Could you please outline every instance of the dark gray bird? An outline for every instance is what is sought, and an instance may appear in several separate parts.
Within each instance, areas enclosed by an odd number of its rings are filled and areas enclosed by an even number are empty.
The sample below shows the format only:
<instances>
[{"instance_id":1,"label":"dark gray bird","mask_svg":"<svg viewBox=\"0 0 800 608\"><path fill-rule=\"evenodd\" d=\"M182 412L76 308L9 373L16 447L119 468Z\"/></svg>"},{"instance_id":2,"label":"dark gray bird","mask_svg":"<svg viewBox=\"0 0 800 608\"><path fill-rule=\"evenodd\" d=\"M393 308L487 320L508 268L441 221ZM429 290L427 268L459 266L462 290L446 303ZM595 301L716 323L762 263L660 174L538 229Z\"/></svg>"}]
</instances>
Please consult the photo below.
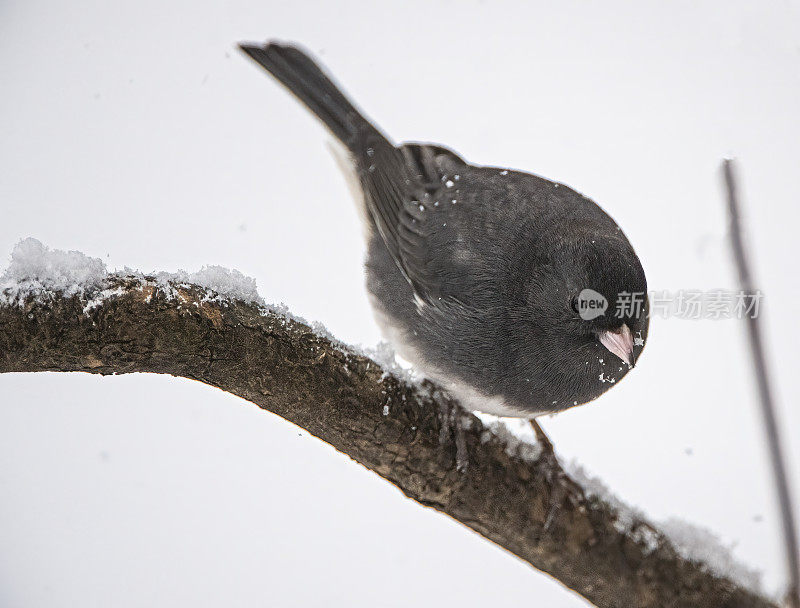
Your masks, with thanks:
<instances>
[{"instance_id":1,"label":"dark gray bird","mask_svg":"<svg viewBox=\"0 0 800 608\"><path fill-rule=\"evenodd\" d=\"M528 173L470 164L448 148L426 143L395 144L363 116L308 55L295 46L271 42L264 46L241 44L241 49L282 83L320 119L347 149L352 170L363 197L363 210L368 226L367 285L380 326L399 354L451 391L467 408L491 413L530 418L594 400L625 376L640 355L648 333L646 279L638 257L620 228L597 204L568 187Z\"/></svg>"}]
</instances>

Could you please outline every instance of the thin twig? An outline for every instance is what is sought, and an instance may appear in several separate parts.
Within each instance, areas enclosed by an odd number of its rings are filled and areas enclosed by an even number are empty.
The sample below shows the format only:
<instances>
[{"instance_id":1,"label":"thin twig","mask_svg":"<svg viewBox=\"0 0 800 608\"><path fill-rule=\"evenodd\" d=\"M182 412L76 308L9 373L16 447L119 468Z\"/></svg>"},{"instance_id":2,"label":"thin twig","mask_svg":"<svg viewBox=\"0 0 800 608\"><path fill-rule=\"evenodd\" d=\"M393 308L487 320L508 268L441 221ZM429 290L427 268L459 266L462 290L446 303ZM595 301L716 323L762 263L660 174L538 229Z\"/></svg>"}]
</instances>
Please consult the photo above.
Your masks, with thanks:
<instances>
[{"instance_id":1,"label":"thin twig","mask_svg":"<svg viewBox=\"0 0 800 608\"><path fill-rule=\"evenodd\" d=\"M789 586L786 599L788 605L794 608L800 608L800 561L798 549L796 525L794 521L790 494L768 373L761 333L760 320L758 314L748 314L746 318L749 342L755 372L764 424L779 502L784 536L785 549L789 572ZM731 244L743 295L751 301L757 296L752 279L743 240L733 160L724 160L723 169L729 209Z\"/></svg>"}]
</instances>

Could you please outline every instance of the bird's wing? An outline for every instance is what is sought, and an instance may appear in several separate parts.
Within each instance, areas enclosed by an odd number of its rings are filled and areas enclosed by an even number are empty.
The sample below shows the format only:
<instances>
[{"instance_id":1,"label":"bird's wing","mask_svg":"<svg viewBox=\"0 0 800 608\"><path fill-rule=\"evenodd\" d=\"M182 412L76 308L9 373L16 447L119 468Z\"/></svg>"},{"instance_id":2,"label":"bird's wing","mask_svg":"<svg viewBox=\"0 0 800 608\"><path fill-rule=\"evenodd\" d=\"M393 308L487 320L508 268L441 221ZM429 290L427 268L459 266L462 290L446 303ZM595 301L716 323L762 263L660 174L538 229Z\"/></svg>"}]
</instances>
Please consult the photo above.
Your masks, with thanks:
<instances>
[{"instance_id":1,"label":"bird's wing","mask_svg":"<svg viewBox=\"0 0 800 608\"><path fill-rule=\"evenodd\" d=\"M430 304L435 304L443 297L448 296L446 287L443 283L442 266L447 264L447 214L443 196L449 184L451 188L460 168L468 166L463 159L445 148L427 144L406 144L399 148L383 146L378 142L374 148L369 147L362 158L365 162L360 172L367 206L374 223L394 260L412 287L418 300Z\"/></svg>"}]
</instances>

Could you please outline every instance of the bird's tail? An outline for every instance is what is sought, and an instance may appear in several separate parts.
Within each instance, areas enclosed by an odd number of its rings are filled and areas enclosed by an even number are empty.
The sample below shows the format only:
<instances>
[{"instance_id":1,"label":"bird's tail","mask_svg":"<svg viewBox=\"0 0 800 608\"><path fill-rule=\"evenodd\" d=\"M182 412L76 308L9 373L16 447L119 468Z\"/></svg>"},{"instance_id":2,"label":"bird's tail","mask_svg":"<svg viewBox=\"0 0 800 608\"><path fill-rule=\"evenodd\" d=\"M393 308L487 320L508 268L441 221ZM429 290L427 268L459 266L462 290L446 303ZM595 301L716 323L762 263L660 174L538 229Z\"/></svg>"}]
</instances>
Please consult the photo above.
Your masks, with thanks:
<instances>
[{"instance_id":1,"label":"bird's tail","mask_svg":"<svg viewBox=\"0 0 800 608\"><path fill-rule=\"evenodd\" d=\"M239 45L244 52L269 72L287 88L313 112L331 131L340 140L353 152L366 140L378 138L386 140L385 136L361 114L310 56L295 46L270 42L263 46L244 44Z\"/></svg>"}]
</instances>

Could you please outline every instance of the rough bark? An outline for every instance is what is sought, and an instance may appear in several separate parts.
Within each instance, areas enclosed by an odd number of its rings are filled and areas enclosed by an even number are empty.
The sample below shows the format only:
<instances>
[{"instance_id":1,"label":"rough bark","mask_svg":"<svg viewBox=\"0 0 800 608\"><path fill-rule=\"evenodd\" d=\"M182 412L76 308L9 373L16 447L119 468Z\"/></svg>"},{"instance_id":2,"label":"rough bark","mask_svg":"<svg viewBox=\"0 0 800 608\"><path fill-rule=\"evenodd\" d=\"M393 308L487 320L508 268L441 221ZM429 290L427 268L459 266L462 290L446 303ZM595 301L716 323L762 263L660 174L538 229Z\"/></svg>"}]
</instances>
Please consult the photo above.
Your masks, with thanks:
<instances>
[{"instance_id":1,"label":"rough bark","mask_svg":"<svg viewBox=\"0 0 800 608\"><path fill-rule=\"evenodd\" d=\"M535 459L520 454L482 426L480 420L462 411L431 385L421 388L409 386L366 357L332 342L301 323L248 302L204 298L205 290L195 286L179 286L167 290L153 282L117 277L111 282L121 293L84 312L88 302L80 296L51 295L12 304L0 304L0 372L75 371L104 374L139 372L160 373L194 379L239 396L302 427L400 488L409 498L448 515L564 584L599 607L775 607L770 601L708 571L702 564L681 558L669 541L643 521L628 528L619 525L614 507L587 495L562 469L552 452L545 450ZM457 452L467 459L465 471L456 466Z\"/></svg>"}]
</instances>

